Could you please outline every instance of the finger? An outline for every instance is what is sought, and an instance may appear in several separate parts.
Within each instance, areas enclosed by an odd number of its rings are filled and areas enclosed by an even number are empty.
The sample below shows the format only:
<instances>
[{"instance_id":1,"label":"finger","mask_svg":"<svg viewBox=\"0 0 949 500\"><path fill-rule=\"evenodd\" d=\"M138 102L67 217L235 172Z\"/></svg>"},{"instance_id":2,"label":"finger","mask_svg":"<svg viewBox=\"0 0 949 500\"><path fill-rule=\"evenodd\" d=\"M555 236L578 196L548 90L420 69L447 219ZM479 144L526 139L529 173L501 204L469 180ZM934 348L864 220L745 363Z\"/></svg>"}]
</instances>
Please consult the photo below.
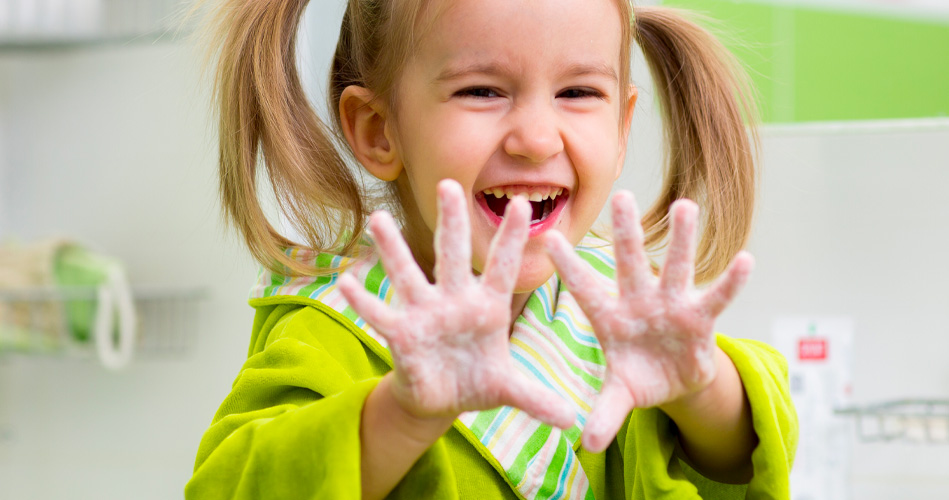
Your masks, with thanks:
<instances>
[{"instance_id":1,"label":"finger","mask_svg":"<svg viewBox=\"0 0 949 500\"><path fill-rule=\"evenodd\" d=\"M620 295L632 295L643 289L652 277L652 270L643 245L644 236L635 199L630 191L619 191L614 195L612 204L613 214L613 224L614 248L616 253L617 279Z\"/></svg>"},{"instance_id":2,"label":"finger","mask_svg":"<svg viewBox=\"0 0 949 500\"><path fill-rule=\"evenodd\" d=\"M578 256L562 234L556 231L549 231L545 236L545 247L549 254L562 279L588 318L595 318L607 308L607 297L596 277L590 265Z\"/></svg>"},{"instance_id":3,"label":"finger","mask_svg":"<svg viewBox=\"0 0 949 500\"><path fill-rule=\"evenodd\" d=\"M445 179L438 184L438 196L439 212L438 223L435 235L435 251L436 255L435 274L437 283L449 289L457 289L467 284L472 277L471 266L470 226L468 217L467 200L461 187L455 180Z\"/></svg>"},{"instance_id":4,"label":"finger","mask_svg":"<svg viewBox=\"0 0 949 500\"><path fill-rule=\"evenodd\" d=\"M531 209L529 202L519 196L511 200L507 205L502 223L491 243L482 279L485 285L503 294L510 294L513 290L519 273L519 269L524 247L528 238Z\"/></svg>"},{"instance_id":5,"label":"finger","mask_svg":"<svg viewBox=\"0 0 949 500\"><path fill-rule=\"evenodd\" d=\"M395 336L399 318L399 313L393 310L379 298L365 290L362 284L350 274L345 274L339 278L339 289L354 311L368 323L391 344Z\"/></svg>"},{"instance_id":6,"label":"finger","mask_svg":"<svg viewBox=\"0 0 949 500\"><path fill-rule=\"evenodd\" d=\"M682 199L676 201L669 210L672 218L670 246L660 278L660 287L667 292L683 292L694 284L694 264L696 248L696 231L698 211L698 206L690 200Z\"/></svg>"},{"instance_id":7,"label":"finger","mask_svg":"<svg viewBox=\"0 0 949 500\"><path fill-rule=\"evenodd\" d=\"M745 285L754 267L754 257L746 251L740 251L725 272L703 295L699 304L706 310L710 317L718 317Z\"/></svg>"},{"instance_id":8,"label":"finger","mask_svg":"<svg viewBox=\"0 0 949 500\"><path fill-rule=\"evenodd\" d=\"M509 383L505 384L502 389L501 404L521 409L535 418L549 425L563 429L567 429L574 425L576 418L576 411L571 405L556 393L539 382L529 379L519 374L510 379Z\"/></svg>"},{"instance_id":9,"label":"finger","mask_svg":"<svg viewBox=\"0 0 949 500\"><path fill-rule=\"evenodd\" d=\"M614 381L608 376L598 397L584 429L582 437L582 444L584 448L594 453L598 453L606 449L615 437L630 411L634 408L635 403L628 389L622 384Z\"/></svg>"},{"instance_id":10,"label":"finger","mask_svg":"<svg viewBox=\"0 0 949 500\"><path fill-rule=\"evenodd\" d=\"M402 295L408 302L415 302L428 286L428 282L412 255L395 222L391 215L383 211L376 211L370 218L369 226L374 240L379 250L382 263L387 275L396 291Z\"/></svg>"}]
</instances>

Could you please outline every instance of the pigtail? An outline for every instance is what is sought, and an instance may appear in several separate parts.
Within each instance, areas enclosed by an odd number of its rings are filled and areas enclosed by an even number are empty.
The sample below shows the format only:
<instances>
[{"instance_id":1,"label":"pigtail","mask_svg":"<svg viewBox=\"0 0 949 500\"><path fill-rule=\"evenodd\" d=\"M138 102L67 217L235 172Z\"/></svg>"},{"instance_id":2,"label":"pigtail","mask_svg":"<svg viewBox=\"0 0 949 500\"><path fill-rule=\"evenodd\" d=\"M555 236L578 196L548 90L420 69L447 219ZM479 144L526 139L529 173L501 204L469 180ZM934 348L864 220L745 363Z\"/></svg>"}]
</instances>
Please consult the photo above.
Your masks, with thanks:
<instances>
[{"instance_id":1,"label":"pigtail","mask_svg":"<svg viewBox=\"0 0 949 500\"><path fill-rule=\"evenodd\" d=\"M294 244L276 230L268 220L262 208L258 191L258 164L262 160L272 190L281 209L305 238L308 246L318 252L331 249L339 253L350 253L361 233L366 210L362 190L336 146L336 136L321 122L308 102L298 75L295 51L297 32L307 0L221 0L211 15L210 40L215 61L214 93L219 115L219 186L226 219L240 231L253 256L264 266L278 273L295 275L319 273L287 257L284 249Z\"/></svg>"},{"instance_id":2,"label":"pigtail","mask_svg":"<svg viewBox=\"0 0 949 500\"><path fill-rule=\"evenodd\" d=\"M678 198L692 198L703 207L703 233L697 248L696 279L698 283L708 282L721 273L739 250L747 243L752 223L756 182L755 167L758 142L756 127L757 111L747 77L731 54L708 32L671 9L660 7L636 7L634 37L642 49L654 79L664 119L664 132L667 151L663 185L660 196L643 217L647 248L661 248L669 232L668 206ZM750 122L750 130L746 129L744 118Z\"/></svg>"}]
</instances>

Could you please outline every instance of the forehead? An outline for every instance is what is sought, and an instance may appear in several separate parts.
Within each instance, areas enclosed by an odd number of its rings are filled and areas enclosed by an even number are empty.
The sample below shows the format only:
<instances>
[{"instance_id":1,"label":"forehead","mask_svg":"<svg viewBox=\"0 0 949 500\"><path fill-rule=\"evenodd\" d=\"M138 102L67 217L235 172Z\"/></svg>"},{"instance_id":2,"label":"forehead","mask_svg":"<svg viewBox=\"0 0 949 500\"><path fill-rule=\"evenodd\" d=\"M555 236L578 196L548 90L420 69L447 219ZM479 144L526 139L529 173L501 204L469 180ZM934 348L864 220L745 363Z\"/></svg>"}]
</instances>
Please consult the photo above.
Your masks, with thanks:
<instances>
[{"instance_id":1,"label":"forehead","mask_svg":"<svg viewBox=\"0 0 949 500\"><path fill-rule=\"evenodd\" d=\"M614 0L431 0L427 6L423 22L423 29L413 58L415 62L430 66L431 71L443 71L448 67L456 65L467 66L486 64L532 72L552 67L579 67L614 68L614 73L619 73L622 38L619 9Z\"/></svg>"}]
</instances>

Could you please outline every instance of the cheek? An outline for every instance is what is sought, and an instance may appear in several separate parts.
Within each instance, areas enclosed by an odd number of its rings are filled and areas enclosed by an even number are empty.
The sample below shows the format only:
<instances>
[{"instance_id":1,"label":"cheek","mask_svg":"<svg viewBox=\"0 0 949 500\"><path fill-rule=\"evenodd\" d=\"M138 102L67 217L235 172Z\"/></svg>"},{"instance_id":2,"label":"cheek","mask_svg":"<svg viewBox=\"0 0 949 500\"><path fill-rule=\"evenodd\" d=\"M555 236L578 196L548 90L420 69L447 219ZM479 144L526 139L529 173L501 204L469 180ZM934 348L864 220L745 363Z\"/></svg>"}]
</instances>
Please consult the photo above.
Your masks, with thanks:
<instances>
[{"instance_id":1,"label":"cheek","mask_svg":"<svg viewBox=\"0 0 949 500\"><path fill-rule=\"evenodd\" d=\"M576 244L585 236L597 219L607 202L616 177L616 170L619 157L619 134L615 120L609 120L609 127L605 126L606 121L601 118L590 123L580 123L571 154L578 178L579 188L574 201L572 226L564 233L572 243Z\"/></svg>"},{"instance_id":2,"label":"cheek","mask_svg":"<svg viewBox=\"0 0 949 500\"><path fill-rule=\"evenodd\" d=\"M441 157L437 159L439 165L454 176L459 179L467 175L476 175L498 144L497 130L499 130L497 123L487 114L468 113L463 115L450 115L437 122L436 126L432 129L430 137L438 139L430 146Z\"/></svg>"},{"instance_id":3,"label":"cheek","mask_svg":"<svg viewBox=\"0 0 949 500\"><path fill-rule=\"evenodd\" d=\"M427 120L403 135L403 140L400 145L412 196L426 225L434 232L437 222L437 185L440 180L450 178L459 182L471 201L471 193L477 178L491 154L491 134L477 132L486 129L483 124L475 124L468 120L463 121L443 116L433 116L433 120Z\"/></svg>"},{"instance_id":4,"label":"cheek","mask_svg":"<svg viewBox=\"0 0 949 500\"><path fill-rule=\"evenodd\" d=\"M407 140L404 144L406 158L419 165L424 165L426 172L418 172L418 175L436 174L442 177L454 177L460 180L484 163L486 153L490 151L496 142L495 132L498 128L486 114L453 112L449 111L431 111L424 121L407 131Z\"/></svg>"},{"instance_id":5,"label":"cheek","mask_svg":"<svg viewBox=\"0 0 949 500\"><path fill-rule=\"evenodd\" d=\"M582 164L589 168L600 170L615 167L620 148L621 127L612 111L605 109L594 113L573 115L569 121L570 127L567 133L572 138L573 156L582 158Z\"/></svg>"}]
</instances>

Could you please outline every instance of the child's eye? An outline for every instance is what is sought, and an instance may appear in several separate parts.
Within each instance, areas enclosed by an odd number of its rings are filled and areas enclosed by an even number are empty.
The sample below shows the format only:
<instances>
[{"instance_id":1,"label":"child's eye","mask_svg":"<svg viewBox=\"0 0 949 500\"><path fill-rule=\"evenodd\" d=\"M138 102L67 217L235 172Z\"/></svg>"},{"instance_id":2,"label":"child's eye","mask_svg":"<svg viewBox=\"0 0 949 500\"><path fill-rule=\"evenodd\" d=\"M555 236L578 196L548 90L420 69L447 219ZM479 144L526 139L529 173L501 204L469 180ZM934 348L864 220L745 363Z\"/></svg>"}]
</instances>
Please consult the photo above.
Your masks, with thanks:
<instances>
[{"instance_id":1,"label":"child's eye","mask_svg":"<svg viewBox=\"0 0 949 500\"><path fill-rule=\"evenodd\" d=\"M594 89L586 88L571 88L563 91L557 96L559 97L571 99L586 98L597 98L601 99L605 96L601 92Z\"/></svg>"},{"instance_id":2,"label":"child's eye","mask_svg":"<svg viewBox=\"0 0 949 500\"><path fill-rule=\"evenodd\" d=\"M481 99L499 97L499 93L492 89L483 87L473 87L460 90L461 91L456 92L456 95L466 97L483 98Z\"/></svg>"}]
</instances>

